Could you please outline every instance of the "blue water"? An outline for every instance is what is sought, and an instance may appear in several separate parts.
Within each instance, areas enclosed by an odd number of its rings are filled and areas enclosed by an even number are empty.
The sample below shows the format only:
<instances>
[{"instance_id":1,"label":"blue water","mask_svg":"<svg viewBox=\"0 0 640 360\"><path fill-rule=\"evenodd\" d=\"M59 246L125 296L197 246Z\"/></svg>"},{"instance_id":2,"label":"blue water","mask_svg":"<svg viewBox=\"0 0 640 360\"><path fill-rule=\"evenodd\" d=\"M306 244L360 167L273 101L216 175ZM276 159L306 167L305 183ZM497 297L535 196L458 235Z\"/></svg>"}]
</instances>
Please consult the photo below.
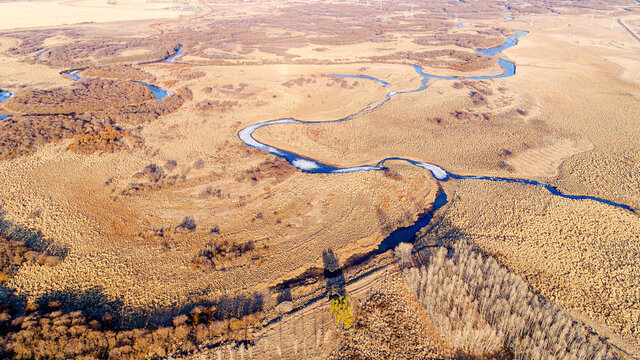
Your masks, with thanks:
<instances>
[{"instance_id":1,"label":"blue water","mask_svg":"<svg viewBox=\"0 0 640 360\"><path fill-rule=\"evenodd\" d=\"M389 91L383 100L377 103L371 103L361 110L355 113L336 120L320 121L316 122L310 121L302 121L290 118L272 120L251 125L239 131L238 136L246 145L269 152L274 155L286 160L299 170L310 173L346 173L364 171L375 171L384 170L384 163L388 161L404 161L427 170L439 181L446 181L450 179L469 180L476 180L517 183L543 187L553 195L575 200L591 200L623 209L633 211L631 207L596 197L564 194L552 186L536 181L531 180L500 177L472 176L453 174L436 165L403 158L391 157L382 160L375 165L367 165L345 168L333 167L291 152L285 151L258 141L253 137L253 133L259 128L278 124L325 124L346 121L364 112L372 111L384 105L395 95L418 92L427 88L429 79L454 80L462 79L459 77L454 77L426 74L423 68L417 65L413 65L414 69L423 79L419 88L407 91ZM514 63L499 58L498 64L505 70L501 75L467 77L463 78L476 80L483 79L493 79L514 76L517 70ZM505 39L504 45L488 49L479 49L475 51L486 56L491 56L517 44L516 39L528 33L524 31ZM414 234L431 220L425 217L413 225L418 229L411 227L399 230L398 237L405 238L404 231ZM331 74L335 76L364 78L381 82L382 80L372 77L359 75L341 75ZM446 195L443 191L442 195L446 204ZM397 243L394 239L389 242Z\"/></svg>"},{"instance_id":2,"label":"blue water","mask_svg":"<svg viewBox=\"0 0 640 360\"><path fill-rule=\"evenodd\" d=\"M10 91L0 90L0 103L1 103L7 100L16 95L16 93Z\"/></svg>"},{"instance_id":3,"label":"blue water","mask_svg":"<svg viewBox=\"0 0 640 360\"><path fill-rule=\"evenodd\" d=\"M506 49L514 46L517 44L516 39L529 33L527 31L523 31L516 34L505 38L505 44L498 46L486 49L476 49L475 52L479 53L486 56L490 56L498 53Z\"/></svg>"},{"instance_id":4,"label":"blue water","mask_svg":"<svg viewBox=\"0 0 640 360\"><path fill-rule=\"evenodd\" d=\"M148 83L136 81L132 82L137 83L145 86L152 92L153 96L157 99L161 99L172 94L169 92L167 92L161 88L154 85L152 85Z\"/></svg>"},{"instance_id":5,"label":"blue water","mask_svg":"<svg viewBox=\"0 0 640 360\"><path fill-rule=\"evenodd\" d=\"M132 81L145 86L152 92L153 96L157 99L161 99L167 96L172 95L172 93L168 92L161 88L151 84L137 81ZM78 74L78 73L85 69L76 69L66 73L68 76L77 81L82 81Z\"/></svg>"},{"instance_id":6,"label":"blue water","mask_svg":"<svg viewBox=\"0 0 640 360\"><path fill-rule=\"evenodd\" d=\"M352 75L332 74L328 74L327 76L337 77L344 78L357 78L370 80L378 82L384 85L383 86L383 87L387 87L391 85L391 84L383 80L379 79L378 78L366 75Z\"/></svg>"},{"instance_id":7,"label":"blue water","mask_svg":"<svg viewBox=\"0 0 640 360\"><path fill-rule=\"evenodd\" d=\"M419 231L430 223L433 218L433 213L448 203L446 192L441 191L436 198L432 207L431 211L424 216L419 218L413 225L406 227L397 229L384 239L374 253L374 254L381 254L396 247L403 242L412 242Z\"/></svg>"},{"instance_id":8,"label":"blue water","mask_svg":"<svg viewBox=\"0 0 640 360\"><path fill-rule=\"evenodd\" d=\"M84 69L75 69L77 70L73 70L67 73L68 76L77 81L79 81L81 80L78 74L79 72L83 70Z\"/></svg>"},{"instance_id":9,"label":"blue water","mask_svg":"<svg viewBox=\"0 0 640 360\"><path fill-rule=\"evenodd\" d=\"M433 75L427 74L423 72L423 68L417 65L414 65L414 68L419 75L428 80L429 79L434 79L453 80L457 80L460 78L458 77L450 77L438 75Z\"/></svg>"},{"instance_id":10,"label":"blue water","mask_svg":"<svg viewBox=\"0 0 640 360\"><path fill-rule=\"evenodd\" d=\"M10 91L0 90L0 103L1 103L7 100L16 95L16 93ZM3 120L8 118L12 116L10 115L0 115L0 120Z\"/></svg>"},{"instance_id":11,"label":"blue water","mask_svg":"<svg viewBox=\"0 0 640 360\"><path fill-rule=\"evenodd\" d=\"M41 52L37 55L37 58L39 58L50 52L50 50L45 50Z\"/></svg>"},{"instance_id":12,"label":"blue water","mask_svg":"<svg viewBox=\"0 0 640 360\"><path fill-rule=\"evenodd\" d=\"M175 53L169 56L162 60L163 62L174 63L176 59L182 56L183 54L183 47L180 43L179 46Z\"/></svg>"},{"instance_id":13,"label":"blue water","mask_svg":"<svg viewBox=\"0 0 640 360\"><path fill-rule=\"evenodd\" d=\"M511 62L502 59L498 59L498 64L504 69L504 73L499 75L487 76L482 76L466 77L466 79L475 80L484 80L500 78L509 77L515 75L515 65Z\"/></svg>"},{"instance_id":14,"label":"blue water","mask_svg":"<svg viewBox=\"0 0 640 360\"><path fill-rule=\"evenodd\" d=\"M505 17L504 18L509 21L512 20L513 20L513 19L512 15L508 14L503 16Z\"/></svg>"},{"instance_id":15,"label":"blue water","mask_svg":"<svg viewBox=\"0 0 640 360\"><path fill-rule=\"evenodd\" d=\"M207 54L213 55L224 56L234 58L238 58L238 55L224 53L214 52L208 52Z\"/></svg>"},{"instance_id":16,"label":"blue water","mask_svg":"<svg viewBox=\"0 0 640 360\"><path fill-rule=\"evenodd\" d=\"M447 172L450 178L456 179L473 180L483 180L500 182L517 183L539 186L544 188L554 195L569 199L578 200L590 200L632 211L636 210L626 205L591 196L571 195L564 194L554 187L537 181L524 179L518 179L499 177L472 176L458 175Z\"/></svg>"}]
</instances>

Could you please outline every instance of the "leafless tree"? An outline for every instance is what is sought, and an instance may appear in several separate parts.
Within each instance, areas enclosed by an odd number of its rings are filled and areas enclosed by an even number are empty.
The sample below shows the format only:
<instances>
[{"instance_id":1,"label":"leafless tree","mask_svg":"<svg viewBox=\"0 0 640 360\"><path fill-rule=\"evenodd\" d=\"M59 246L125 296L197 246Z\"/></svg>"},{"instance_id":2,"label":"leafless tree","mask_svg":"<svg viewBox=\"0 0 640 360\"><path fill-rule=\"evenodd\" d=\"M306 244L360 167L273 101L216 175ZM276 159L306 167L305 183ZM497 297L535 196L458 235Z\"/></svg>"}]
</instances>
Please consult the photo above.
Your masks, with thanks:
<instances>
[{"instance_id":1,"label":"leafless tree","mask_svg":"<svg viewBox=\"0 0 640 360\"><path fill-rule=\"evenodd\" d=\"M565 313L552 304L540 298L530 290L526 282L497 263L493 258L484 256L471 250L467 244L458 242L449 257L446 249L440 248L431 258L427 267L406 269L405 274L408 285L420 301L445 340L454 348L476 355L480 355L507 348L513 352L516 359L615 359L614 355L605 344L595 336L590 335L583 325L576 323Z\"/></svg>"},{"instance_id":2,"label":"leafless tree","mask_svg":"<svg viewBox=\"0 0 640 360\"><path fill-rule=\"evenodd\" d=\"M413 245L412 244L403 242L398 245L395 249L395 253L396 257L400 260L401 264L403 268L409 259L410 259L411 253L413 249Z\"/></svg>"}]
</instances>

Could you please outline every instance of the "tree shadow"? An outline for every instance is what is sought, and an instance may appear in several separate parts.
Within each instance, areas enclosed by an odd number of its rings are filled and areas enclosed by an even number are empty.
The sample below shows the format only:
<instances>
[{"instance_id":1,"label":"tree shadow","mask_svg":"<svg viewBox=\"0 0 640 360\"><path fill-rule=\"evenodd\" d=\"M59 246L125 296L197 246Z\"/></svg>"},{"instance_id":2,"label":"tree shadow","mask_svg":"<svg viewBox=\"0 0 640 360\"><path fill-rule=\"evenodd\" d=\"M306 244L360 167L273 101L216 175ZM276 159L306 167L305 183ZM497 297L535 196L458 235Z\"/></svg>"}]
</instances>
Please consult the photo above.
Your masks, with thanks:
<instances>
[{"instance_id":1,"label":"tree shadow","mask_svg":"<svg viewBox=\"0 0 640 360\"><path fill-rule=\"evenodd\" d=\"M213 304L216 308L214 315L217 320L233 318L238 318L262 311L264 306L264 299L262 293L255 293L246 295L230 296L224 296L216 300Z\"/></svg>"},{"instance_id":2,"label":"tree shadow","mask_svg":"<svg viewBox=\"0 0 640 360\"><path fill-rule=\"evenodd\" d=\"M323 252L322 256L323 258L324 277L326 281L327 294L329 298L346 295L346 288L345 290L346 283L343 270L339 265L339 261L333 250L329 248Z\"/></svg>"},{"instance_id":3,"label":"tree shadow","mask_svg":"<svg viewBox=\"0 0 640 360\"><path fill-rule=\"evenodd\" d=\"M63 259L68 255L69 251L68 247L54 243L52 240L45 238L40 230L33 230L21 225L17 225L6 219L6 212L0 210L0 235L6 238L10 241L14 241L22 243L29 248L40 253L51 256L56 256Z\"/></svg>"},{"instance_id":4,"label":"tree shadow","mask_svg":"<svg viewBox=\"0 0 640 360\"><path fill-rule=\"evenodd\" d=\"M290 288L286 288L277 294L277 302L278 304L285 301L291 301L293 300Z\"/></svg>"},{"instance_id":5,"label":"tree shadow","mask_svg":"<svg viewBox=\"0 0 640 360\"><path fill-rule=\"evenodd\" d=\"M412 266L421 266L430 264L429 263L433 248L445 247L451 247L455 243L461 239L465 239L466 237L464 230L456 226L450 221L444 218L434 223L434 226L425 235L418 237L414 243L414 253L412 257Z\"/></svg>"},{"instance_id":6,"label":"tree shadow","mask_svg":"<svg viewBox=\"0 0 640 360\"><path fill-rule=\"evenodd\" d=\"M140 327L151 327L162 326L170 324L173 318L177 316L191 313L195 308L204 307L214 310L210 313L210 320L225 320L233 318L240 318L244 316L260 312L264 309L264 294L257 292L249 294L242 294L231 296L227 295L213 299L209 299L202 300L204 290L197 292L186 296L189 298L200 298L201 300L174 307L155 310L145 310L127 314L119 319L119 328L124 329L128 329Z\"/></svg>"},{"instance_id":7,"label":"tree shadow","mask_svg":"<svg viewBox=\"0 0 640 360\"><path fill-rule=\"evenodd\" d=\"M39 297L36 302L42 309L54 310L59 307L59 310L65 313L81 310L83 314L91 318L110 318L117 319L123 308L123 302L119 299L104 294L102 286L95 286L88 289L79 291L69 290L53 291ZM61 305L56 306L51 305L57 302Z\"/></svg>"}]
</instances>

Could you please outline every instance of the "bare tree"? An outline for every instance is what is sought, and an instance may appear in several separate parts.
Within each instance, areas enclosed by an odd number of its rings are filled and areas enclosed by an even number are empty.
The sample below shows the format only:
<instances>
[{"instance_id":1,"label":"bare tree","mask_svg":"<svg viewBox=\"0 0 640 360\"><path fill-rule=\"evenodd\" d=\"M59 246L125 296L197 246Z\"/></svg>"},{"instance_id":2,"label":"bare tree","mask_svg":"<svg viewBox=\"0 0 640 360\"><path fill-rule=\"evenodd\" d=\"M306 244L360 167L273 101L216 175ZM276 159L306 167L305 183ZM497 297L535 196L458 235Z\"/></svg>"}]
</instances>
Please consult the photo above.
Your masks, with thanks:
<instances>
[{"instance_id":1,"label":"bare tree","mask_svg":"<svg viewBox=\"0 0 640 360\"><path fill-rule=\"evenodd\" d=\"M413 251L413 246L412 244L403 242L398 245L395 249L395 253L396 257L400 260L401 264L403 268L411 256L412 249Z\"/></svg>"},{"instance_id":2,"label":"bare tree","mask_svg":"<svg viewBox=\"0 0 640 360\"><path fill-rule=\"evenodd\" d=\"M447 249L441 248L430 258L429 266L405 270L408 285L420 301L445 340L454 348L476 355L481 355L495 351L503 347L512 350L516 359L593 359L606 360L615 358L614 354L596 336L590 335L584 326L575 322L565 313L550 303L540 298L530 290L526 282L500 265L493 259L472 251L468 245L460 242L454 247L453 253L449 258Z\"/></svg>"}]
</instances>

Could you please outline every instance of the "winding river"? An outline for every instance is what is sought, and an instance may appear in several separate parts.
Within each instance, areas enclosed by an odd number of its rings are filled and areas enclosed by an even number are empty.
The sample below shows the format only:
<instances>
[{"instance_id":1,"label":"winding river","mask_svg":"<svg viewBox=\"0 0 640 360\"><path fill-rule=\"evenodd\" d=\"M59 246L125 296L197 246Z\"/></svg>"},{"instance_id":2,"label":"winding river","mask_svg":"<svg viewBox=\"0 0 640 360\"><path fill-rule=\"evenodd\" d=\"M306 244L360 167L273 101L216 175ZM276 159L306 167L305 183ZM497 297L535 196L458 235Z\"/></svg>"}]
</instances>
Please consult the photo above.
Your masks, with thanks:
<instances>
[{"instance_id":1,"label":"winding river","mask_svg":"<svg viewBox=\"0 0 640 360\"><path fill-rule=\"evenodd\" d=\"M174 63L176 59L182 56L183 54L183 45L179 44L179 46L177 50L175 52L164 59L163 58L162 62Z\"/></svg>"},{"instance_id":2,"label":"winding river","mask_svg":"<svg viewBox=\"0 0 640 360\"><path fill-rule=\"evenodd\" d=\"M14 92L4 90L0 90L0 103L1 103L7 100L16 95Z\"/></svg>"},{"instance_id":3,"label":"winding river","mask_svg":"<svg viewBox=\"0 0 640 360\"><path fill-rule=\"evenodd\" d=\"M246 145L265 151L286 160L292 165L303 172L316 173L347 173L365 171L377 171L384 170L384 164L388 161L403 161L431 172L432 176L439 181L446 181L450 179L465 180L476 180L500 182L517 183L541 187L549 191L552 195L574 200L591 200L630 211L636 210L627 205L596 197L579 195L568 195L547 184L533 180L501 177L479 176L470 176L451 173L437 165L404 158L394 157L385 158L374 165L367 165L341 168L331 166L309 158L260 142L253 137L254 132L260 128L282 124L327 124L347 121L364 112L373 111L387 103L395 96L425 90L430 79L453 80L466 79L479 80L503 78L515 75L516 67L514 63L500 58L497 63L504 69L501 74L489 76L454 77L426 74L423 68L417 65L413 65L414 70L423 78L421 85L417 89L405 91L390 91L381 102L368 104L364 109L339 119L323 121L304 121L291 118L278 119L262 122L248 126L239 131L238 136ZM430 223L434 211L447 204L447 197L443 190L438 196L430 212L421 216L413 225L396 230L383 240L379 247L371 256L393 248L402 242L411 242L419 230ZM517 44L517 39L528 33L524 31L505 38L504 45L486 49L479 49L475 51L486 56L491 56ZM328 76L366 79L378 82L384 87L391 86L388 82L371 76L363 75L352 75L330 74Z\"/></svg>"},{"instance_id":4,"label":"winding river","mask_svg":"<svg viewBox=\"0 0 640 360\"><path fill-rule=\"evenodd\" d=\"M170 92L168 92L161 88L157 86L144 82L136 81L132 81L132 82L143 85L148 88L156 99L161 99L167 96L174 95ZM76 69L69 71L63 73L75 80L79 81L83 80L79 77L79 73L85 69L83 68L81 69Z\"/></svg>"},{"instance_id":5,"label":"winding river","mask_svg":"<svg viewBox=\"0 0 640 360\"><path fill-rule=\"evenodd\" d=\"M322 121L306 121L289 118L278 119L262 122L248 126L238 132L238 136L246 145L265 151L286 160L292 165L303 172L314 173L348 173L364 171L380 171L385 169L384 164L389 161L403 161L429 171L434 178L444 182L450 179L463 180L478 180L500 182L517 183L541 187L549 191L552 195L575 200L591 200L630 211L635 211L630 206L591 196L575 195L568 195L547 184L533 180L501 177L479 176L470 176L451 173L437 165L399 157L391 157L383 159L374 165L366 165L342 168L334 167L306 157L260 142L253 137L255 131L263 127L284 124L327 124L341 122L349 120L360 114L373 111L384 105L394 97L404 94L419 92L426 89L431 79L448 80L459 80L463 79L476 80L496 79L514 76L516 72L516 67L514 63L503 59L498 59L498 63L502 70L501 74L486 76L444 76L425 73L421 66L413 65L413 69L423 78L419 87L412 90L388 92L381 101L371 103L359 111L339 119ZM435 211L447 203L447 196L445 192L441 191L432 207L431 211L420 216L414 224L408 227L397 229L381 242L378 249L368 256L373 256L393 248L399 243L412 241L418 231L425 226L429 224ZM506 38L503 45L485 49L478 49L475 51L485 56L491 56L516 45L518 38L528 33L524 31ZM390 87L390 83L375 77L366 75L328 74L328 76L343 78L355 78L373 81L380 83L382 87ZM149 83L134 81L147 87L157 100L173 94ZM182 56L182 44L176 52L161 61L173 63L177 57ZM79 73L85 69L75 69L64 73L75 80L80 81ZM0 91L0 103L16 94L8 91ZM219 53L213 53L217 55L234 56L229 54ZM0 119L7 118L0 115Z\"/></svg>"},{"instance_id":6,"label":"winding river","mask_svg":"<svg viewBox=\"0 0 640 360\"><path fill-rule=\"evenodd\" d=\"M208 52L207 54L211 55L222 56L234 58L238 58L240 56L233 54L224 53L218 52Z\"/></svg>"}]
</instances>

